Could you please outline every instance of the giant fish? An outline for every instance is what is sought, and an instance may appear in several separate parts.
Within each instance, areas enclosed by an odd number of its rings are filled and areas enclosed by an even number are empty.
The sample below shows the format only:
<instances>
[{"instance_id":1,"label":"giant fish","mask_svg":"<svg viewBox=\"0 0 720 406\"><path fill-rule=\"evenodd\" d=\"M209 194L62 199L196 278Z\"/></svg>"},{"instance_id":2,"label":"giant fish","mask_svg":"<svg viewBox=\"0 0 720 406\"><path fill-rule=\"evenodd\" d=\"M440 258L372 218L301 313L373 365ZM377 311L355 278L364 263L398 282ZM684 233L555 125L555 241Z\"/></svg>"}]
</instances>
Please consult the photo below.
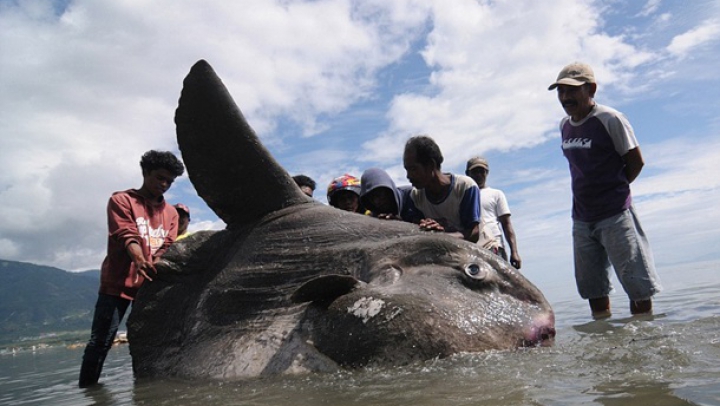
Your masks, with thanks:
<instances>
[{"instance_id":1,"label":"giant fish","mask_svg":"<svg viewBox=\"0 0 720 406\"><path fill-rule=\"evenodd\" d=\"M157 276L139 290L127 326L135 377L171 377L215 379L236 379L269 375L335 371L344 368L403 365L468 352L511 349L551 343L555 335L553 310L541 292L506 261L477 245L452 236L419 230L416 224L378 219L329 207L306 196L261 143L210 64L201 60L194 65L185 79L175 117L178 144L191 181L199 195L227 226L225 230L198 232L174 244L156 264Z\"/></svg>"}]
</instances>

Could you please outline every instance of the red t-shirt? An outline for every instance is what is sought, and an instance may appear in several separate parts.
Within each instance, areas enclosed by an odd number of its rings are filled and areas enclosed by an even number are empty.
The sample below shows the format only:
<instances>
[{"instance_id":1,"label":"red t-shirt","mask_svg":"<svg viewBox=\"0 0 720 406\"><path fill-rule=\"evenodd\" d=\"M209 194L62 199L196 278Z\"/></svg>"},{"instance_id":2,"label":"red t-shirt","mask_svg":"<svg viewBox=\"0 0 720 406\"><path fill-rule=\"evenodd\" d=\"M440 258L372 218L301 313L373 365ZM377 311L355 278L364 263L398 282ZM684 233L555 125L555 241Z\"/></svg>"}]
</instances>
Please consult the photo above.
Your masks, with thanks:
<instances>
[{"instance_id":1,"label":"red t-shirt","mask_svg":"<svg viewBox=\"0 0 720 406\"><path fill-rule=\"evenodd\" d=\"M166 203L164 199L159 202L153 202L140 195L137 190L133 189L114 193L109 200L107 208L108 220L108 252L101 269L101 280L99 292L132 300L144 281L144 277L138 273L135 265L127 252L127 247L132 241L139 244L146 258L154 260L161 255L175 241L178 227L178 217L177 210L171 205Z\"/></svg>"}]
</instances>

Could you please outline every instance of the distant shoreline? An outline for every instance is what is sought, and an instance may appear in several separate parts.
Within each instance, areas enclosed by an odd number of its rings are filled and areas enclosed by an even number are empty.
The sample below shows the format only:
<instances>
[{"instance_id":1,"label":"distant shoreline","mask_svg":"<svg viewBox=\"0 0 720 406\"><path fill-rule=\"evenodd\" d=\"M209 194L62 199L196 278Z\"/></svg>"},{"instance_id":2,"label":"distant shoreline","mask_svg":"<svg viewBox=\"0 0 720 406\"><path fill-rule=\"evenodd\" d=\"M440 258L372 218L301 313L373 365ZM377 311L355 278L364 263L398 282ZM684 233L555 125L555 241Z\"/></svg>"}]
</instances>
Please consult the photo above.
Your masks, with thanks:
<instances>
[{"instance_id":1,"label":"distant shoreline","mask_svg":"<svg viewBox=\"0 0 720 406\"><path fill-rule=\"evenodd\" d=\"M78 331L74 331L47 333L36 337L25 337L15 340L4 342L0 345L0 356L14 355L19 353L32 352L42 349L60 347L71 349L84 347L90 334L90 330L82 330ZM121 345L127 343L127 333L124 331L119 331L113 345Z\"/></svg>"}]
</instances>

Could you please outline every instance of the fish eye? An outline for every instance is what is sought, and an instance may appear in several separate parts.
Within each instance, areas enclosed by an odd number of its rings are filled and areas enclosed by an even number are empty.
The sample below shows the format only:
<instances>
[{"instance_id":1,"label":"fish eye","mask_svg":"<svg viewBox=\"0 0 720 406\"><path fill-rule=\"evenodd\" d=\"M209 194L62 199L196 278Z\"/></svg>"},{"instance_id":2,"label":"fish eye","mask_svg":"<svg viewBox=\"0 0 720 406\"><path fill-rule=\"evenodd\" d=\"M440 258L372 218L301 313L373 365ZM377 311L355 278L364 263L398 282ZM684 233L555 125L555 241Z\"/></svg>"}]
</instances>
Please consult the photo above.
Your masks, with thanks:
<instances>
[{"instance_id":1,"label":"fish eye","mask_svg":"<svg viewBox=\"0 0 720 406\"><path fill-rule=\"evenodd\" d=\"M471 263L465 266L465 274L472 278L473 279L480 280L485 279L487 273L483 271L479 265L475 263Z\"/></svg>"}]
</instances>

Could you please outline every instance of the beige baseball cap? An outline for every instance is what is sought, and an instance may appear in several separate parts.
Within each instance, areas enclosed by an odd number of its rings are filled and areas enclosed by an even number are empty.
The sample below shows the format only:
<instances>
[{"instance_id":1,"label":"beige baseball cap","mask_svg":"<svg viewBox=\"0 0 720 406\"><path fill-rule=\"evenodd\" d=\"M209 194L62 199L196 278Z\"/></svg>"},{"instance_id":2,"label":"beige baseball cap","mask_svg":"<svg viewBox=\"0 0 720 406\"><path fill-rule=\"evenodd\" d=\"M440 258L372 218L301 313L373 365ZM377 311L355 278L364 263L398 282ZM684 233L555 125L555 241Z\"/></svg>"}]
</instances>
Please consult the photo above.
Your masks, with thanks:
<instances>
[{"instance_id":1,"label":"beige baseball cap","mask_svg":"<svg viewBox=\"0 0 720 406\"><path fill-rule=\"evenodd\" d=\"M481 167L488 171L489 171L489 165L486 159L482 157L473 157L467 161L466 170L466 172L473 170L474 168Z\"/></svg>"},{"instance_id":2,"label":"beige baseball cap","mask_svg":"<svg viewBox=\"0 0 720 406\"><path fill-rule=\"evenodd\" d=\"M564 67L559 74L555 82L549 86L548 90L553 90L559 85L564 85L579 86L588 83L596 83L594 73L591 67L585 63L575 62Z\"/></svg>"}]
</instances>

